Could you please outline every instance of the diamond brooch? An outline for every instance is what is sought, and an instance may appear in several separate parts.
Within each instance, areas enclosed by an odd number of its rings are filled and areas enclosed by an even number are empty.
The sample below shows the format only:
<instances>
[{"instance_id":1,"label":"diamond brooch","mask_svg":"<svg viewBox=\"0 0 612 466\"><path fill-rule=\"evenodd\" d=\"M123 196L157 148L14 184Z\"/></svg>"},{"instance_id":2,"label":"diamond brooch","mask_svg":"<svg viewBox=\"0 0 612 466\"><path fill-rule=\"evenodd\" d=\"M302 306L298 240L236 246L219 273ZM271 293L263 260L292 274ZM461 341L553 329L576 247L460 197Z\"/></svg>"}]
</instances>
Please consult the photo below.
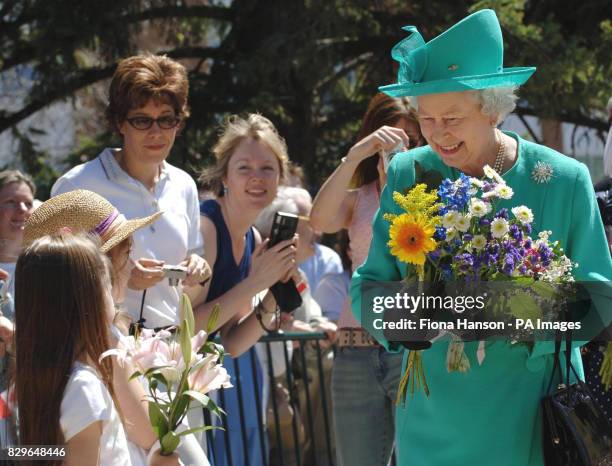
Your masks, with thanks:
<instances>
[{"instance_id":1,"label":"diamond brooch","mask_svg":"<svg viewBox=\"0 0 612 466\"><path fill-rule=\"evenodd\" d=\"M532 171L531 175L533 180L538 183L549 183L553 175L553 170L552 166L548 163L542 162L543 161L538 161Z\"/></svg>"}]
</instances>

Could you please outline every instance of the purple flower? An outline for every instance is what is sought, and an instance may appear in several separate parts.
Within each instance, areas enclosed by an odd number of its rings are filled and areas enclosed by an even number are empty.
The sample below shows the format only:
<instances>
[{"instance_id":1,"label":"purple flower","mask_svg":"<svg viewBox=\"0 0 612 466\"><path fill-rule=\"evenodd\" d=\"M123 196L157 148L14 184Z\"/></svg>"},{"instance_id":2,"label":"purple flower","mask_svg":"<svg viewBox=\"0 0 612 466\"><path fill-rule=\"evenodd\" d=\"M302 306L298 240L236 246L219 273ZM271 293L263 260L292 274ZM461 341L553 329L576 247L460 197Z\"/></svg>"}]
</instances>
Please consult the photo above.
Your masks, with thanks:
<instances>
[{"instance_id":1,"label":"purple flower","mask_svg":"<svg viewBox=\"0 0 612 466\"><path fill-rule=\"evenodd\" d=\"M500 251L500 246L496 243L489 243L489 245L487 247L487 251L492 255L498 255Z\"/></svg>"},{"instance_id":2,"label":"purple flower","mask_svg":"<svg viewBox=\"0 0 612 466\"><path fill-rule=\"evenodd\" d=\"M495 217L503 218L507 220L509 217L509 213L508 209L504 208L502 208L496 213Z\"/></svg>"},{"instance_id":3,"label":"purple flower","mask_svg":"<svg viewBox=\"0 0 612 466\"><path fill-rule=\"evenodd\" d=\"M546 246L542 245L538 248L538 251L540 255L541 261L544 266L546 266L550 265L552 259L553 253L551 249Z\"/></svg>"},{"instance_id":4,"label":"purple flower","mask_svg":"<svg viewBox=\"0 0 612 466\"><path fill-rule=\"evenodd\" d=\"M481 217L479 221L479 225L482 226L486 227L490 226L491 221L485 217Z\"/></svg>"},{"instance_id":5,"label":"purple flower","mask_svg":"<svg viewBox=\"0 0 612 466\"><path fill-rule=\"evenodd\" d=\"M502 271L507 275L511 275L515 267L515 263L514 259L512 255L506 255L504 259L504 263L502 267Z\"/></svg>"},{"instance_id":6,"label":"purple flower","mask_svg":"<svg viewBox=\"0 0 612 466\"><path fill-rule=\"evenodd\" d=\"M468 233L465 233L462 238L466 242L471 241L473 239L473 235Z\"/></svg>"},{"instance_id":7,"label":"purple flower","mask_svg":"<svg viewBox=\"0 0 612 466\"><path fill-rule=\"evenodd\" d=\"M468 253L462 253L454 257L455 261L458 266L460 271L465 273L470 272L474 264L474 259L472 254Z\"/></svg>"},{"instance_id":8,"label":"purple flower","mask_svg":"<svg viewBox=\"0 0 612 466\"><path fill-rule=\"evenodd\" d=\"M509 229L509 233L512 238L518 242L521 241L523 236L521 230L516 224L512 224Z\"/></svg>"},{"instance_id":9,"label":"purple flower","mask_svg":"<svg viewBox=\"0 0 612 466\"><path fill-rule=\"evenodd\" d=\"M524 224L523 227L525 234L527 235L531 234L532 230L532 228L531 224L527 223L529 224Z\"/></svg>"}]
</instances>

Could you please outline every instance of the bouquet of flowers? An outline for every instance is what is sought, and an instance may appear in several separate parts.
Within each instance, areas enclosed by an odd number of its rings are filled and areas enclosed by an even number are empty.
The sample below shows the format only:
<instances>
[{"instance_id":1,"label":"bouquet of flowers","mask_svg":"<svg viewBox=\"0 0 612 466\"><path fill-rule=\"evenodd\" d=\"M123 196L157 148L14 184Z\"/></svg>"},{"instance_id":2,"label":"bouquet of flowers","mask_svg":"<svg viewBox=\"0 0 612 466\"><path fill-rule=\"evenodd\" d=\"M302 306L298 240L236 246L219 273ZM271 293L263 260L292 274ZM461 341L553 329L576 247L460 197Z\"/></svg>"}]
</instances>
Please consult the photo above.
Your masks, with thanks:
<instances>
[{"instance_id":1,"label":"bouquet of flowers","mask_svg":"<svg viewBox=\"0 0 612 466\"><path fill-rule=\"evenodd\" d=\"M208 334L214 329L219 313L219 306L215 307L208 323L206 331L201 330L194 335L195 321L189 298L183 294L181 298L181 324L174 333L168 330L155 331L143 328L135 337L130 336L120 341L117 348L104 352L101 357L115 356L121 365L129 363L136 369L131 378L144 377L148 385L148 401L150 422L160 442L162 455L169 455L176 449L182 436L214 428L210 426L202 426L178 432L179 426L193 403L203 407L219 416L224 412L205 394L212 390L231 387L230 378L222 363L224 351L222 346L207 340Z\"/></svg>"},{"instance_id":2,"label":"bouquet of flowers","mask_svg":"<svg viewBox=\"0 0 612 466\"><path fill-rule=\"evenodd\" d=\"M522 293L519 300L515 289L509 297L510 303L495 299L488 310L494 312L496 307L502 312L511 314L497 317L539 318L539 297L551 299L561 286L573 282L572 269L578 266L565 256L558 242L550 242L551 231L541 232L536 239L531 239L533 216L531 209L523 205L510 208L495 208L498 201L512 199L513 190L490 166L484 166L484 180L462 175L456 180L444 179L436 190L427 191L427 184L417 184L404 195L394 191L393 198L404 212L398 215L385 214L384 218L390 222L389 241L390 252L400 260L413 265L405 280L430 283L455 281L470 284L498 281L513 282L528 287L536 296ZM426 394L429 393L419 351L409 350L407 370L402 379L397 400L404 400L409 381L411 381L411 393L422 384ZM447 355L447 370L466 372L469 368L469 361L463 351L464 343L456 336L452 336ZM484 358L484 343L482 340L477 354L480 364Z\"/></svg>"}]
</instances>

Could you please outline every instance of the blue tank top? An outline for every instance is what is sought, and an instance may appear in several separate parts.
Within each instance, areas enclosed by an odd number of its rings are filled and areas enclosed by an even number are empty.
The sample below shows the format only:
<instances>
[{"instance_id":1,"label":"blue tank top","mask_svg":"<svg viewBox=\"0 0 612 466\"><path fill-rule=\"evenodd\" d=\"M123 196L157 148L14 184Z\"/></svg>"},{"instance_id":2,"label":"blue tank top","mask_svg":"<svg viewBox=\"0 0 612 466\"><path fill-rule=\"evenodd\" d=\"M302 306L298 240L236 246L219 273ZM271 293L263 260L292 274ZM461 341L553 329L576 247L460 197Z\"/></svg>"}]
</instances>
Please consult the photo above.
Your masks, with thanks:
<instances>
[{"instance_id":1,"label":"blue tank top","mask_svg":"<svg viewBox=\"0 0 612 466\"><path fill-rule=\"evenodd\" d=\"M255 248L255 237L251 226L246 234L245 249L240 262L236 264L233 254L230 234L222 214L220 206L217 201L212 199L201 202L200 207L200 213L211 220L215 226L217 233L217 257L215 263L212 267L212 277L206 302L210 302L225 293L247 277L248 275L251 263L251 257Z\"/></svg>"},{"instance_id":2,"label":"blue tank top","mask_svg":"<svg viewBox=\"0 0 612 466\"><path fill-rule=\"evenodd\" d=\"M223 391L223 396L219 398L218 405L228 413L224 419L225 431L216 430L207 432L208 456L211 466L243 465L248 463L252 466L264 466L262 459L268 456L267 447L263 452L260 447L265 444L259 427L259 420L262 413L257 413L257 406L261 406L263 395L263 372L254 347L237 358L226 355L224 363L234 387ZM212 220L217 232L217 257L212 269L212 277L206 302L212 301L225 293L247 277L250 269L251 259L255 246L255 238L252 226L246 233L245 250L240 261L237 265L233 256L231 238L219 204L214 200L205 200L200 205L200 214ZM242 428L246 429L247 443L243 444ZM239 383L241 390L241 396L236 388ZM227 450L231 451L231 458L226 456ZM242 403L238 400L239 395L242 399Z\"/></svg>"}]
</instances>

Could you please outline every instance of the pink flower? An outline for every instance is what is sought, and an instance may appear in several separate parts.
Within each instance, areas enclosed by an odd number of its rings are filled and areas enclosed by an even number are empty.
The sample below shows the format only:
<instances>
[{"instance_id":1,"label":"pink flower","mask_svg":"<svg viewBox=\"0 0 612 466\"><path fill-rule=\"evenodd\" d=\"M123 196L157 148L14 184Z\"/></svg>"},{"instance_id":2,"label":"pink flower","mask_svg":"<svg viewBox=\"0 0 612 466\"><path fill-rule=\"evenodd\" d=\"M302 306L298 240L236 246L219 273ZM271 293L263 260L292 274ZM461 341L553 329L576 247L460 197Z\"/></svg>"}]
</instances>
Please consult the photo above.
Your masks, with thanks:
<instances>
[{"instance_id":1,"label":"pink flower","mask_svg":"<svg viewBox=\"0 0 612 466\"><path fill-rule=\"evenodd\" d=\"M230 381L229 375L224 367L217 363L218 355L213 354L208 356L199 362L194 368L195 370L189 375L188 380L190 389L206 394L210 391L222 388L229 388L233 386Z\"/></svg>"},{"instance_id":2,"label":"pink flower","mask_svg":"<svg viewBox=\"0 0 612 466\"><path fill-rule=\"evenodd\" d=\"M198 333L191 338L192 349L192 353L197 353L200 349L207 339L207 335L205 331L201 329Z\"/></svg>"},{"instance_id":3,"label":"pink flower","mask_svg":"<svg viewBox=\"0 0 612 466\"><path fill-rule=\"evenodd\" d=\"M139 345L132 354L132 362L139 371L143 374L153 368L162 368L161 372L169 383L177 381L180 377L180 371L179 367L182 363L180 347L176 342L172 342L168 343L162 339L156 337L152 337L141 340Z\"/></svg>"}]
</instances>

